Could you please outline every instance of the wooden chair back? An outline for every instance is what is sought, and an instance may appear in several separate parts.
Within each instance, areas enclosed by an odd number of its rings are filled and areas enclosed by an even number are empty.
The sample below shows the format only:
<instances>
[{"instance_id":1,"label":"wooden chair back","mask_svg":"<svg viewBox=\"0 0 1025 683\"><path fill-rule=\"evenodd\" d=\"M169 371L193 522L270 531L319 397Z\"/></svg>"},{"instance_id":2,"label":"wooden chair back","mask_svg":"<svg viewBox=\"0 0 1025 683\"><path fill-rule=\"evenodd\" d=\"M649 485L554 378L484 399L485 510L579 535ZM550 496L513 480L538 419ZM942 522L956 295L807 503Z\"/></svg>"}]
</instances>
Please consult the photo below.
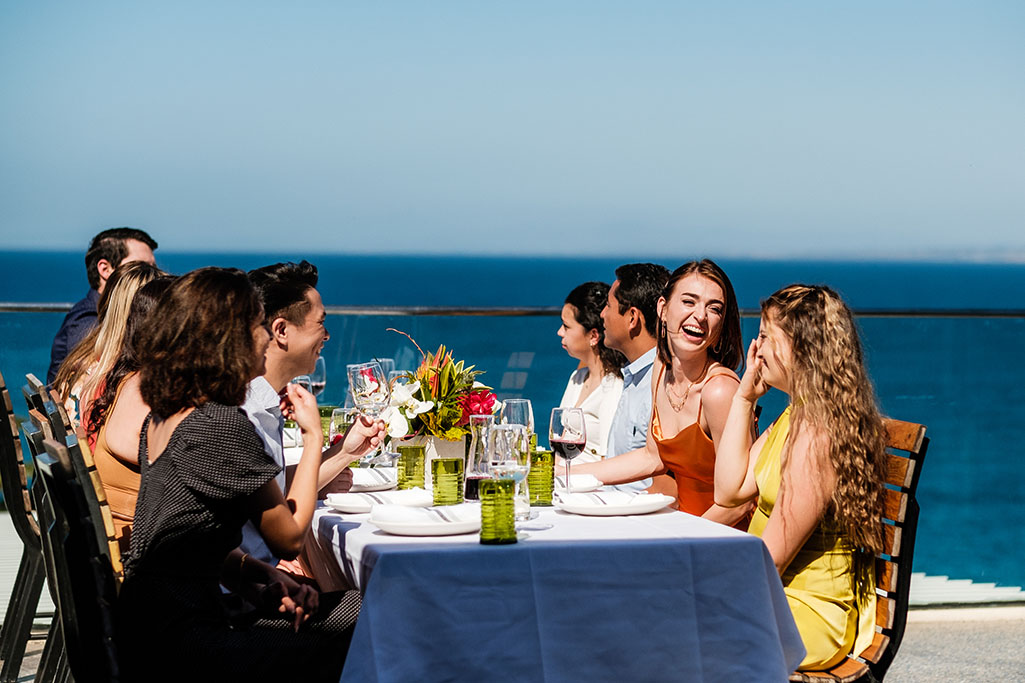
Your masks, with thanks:
<instances>
[{"instance_id":1,"label":"wooden chair back","mask_svg":"<svg viewBox=\"0 0 1025 683\"><path fill-rule=\"evenodd\" d=\"M96 538L93 518L100 514L90 495L91 487L76 475L71 452L77 445L70 447L48 438L44 442L45 452L38 458L37 469L42 485L35 494L43 531L43 555L50 575L54 580L67 660L74 678L80 681L116 681L120 678L114 635L114 607L116 599L116 586L108 555Z\"/></svg>"},{"instance_id":2,"label":"wooden chair back","mask_svg":"<svg viewBox=\"0 0 1025 683\"><path fill-rule=\"evenodd\" d=\"M833 681L851 683L870 676L877 681L882 681L900 646L905 631L915 539L919 515L917 491L922 466L929 442L924 425L890 419L885 420L887 434L887 472L883 514L884 534L884 552L876 557L876 633L870 646L856 656L850 656L826 672L810 671L794 672L790 681Z\"/></svg>"},{"instance_id":3,"label":"wooden chair back","mask_svg":"<svg viewBox=\"0 0 1025 683\"><path fill-rule=\"evenodd\" d=\"M56 399L46 402L47 420L55 436L54 440L68 448L75 474L79 477L98 512L92 518L96 533L101 545L107 545L107 554L119 586L123 576L123 568L119 545L116 538L113 518L100 477L84 434L72 429L62 405Z\"/></svg>"},{"instance_id":4,"label":"wooden chair back","mask_svg":"<svg viewBox=\"0 0 1025 683\"><path fill-rule=\"evenodd\" d=\"M24 544L38 550L40 546L40 531L34 515L23 454L18 421L15 415L11 398L2 374L0 374L0 425L0 475L4 499L17 533Z\"/></svg>"}]
</instances>

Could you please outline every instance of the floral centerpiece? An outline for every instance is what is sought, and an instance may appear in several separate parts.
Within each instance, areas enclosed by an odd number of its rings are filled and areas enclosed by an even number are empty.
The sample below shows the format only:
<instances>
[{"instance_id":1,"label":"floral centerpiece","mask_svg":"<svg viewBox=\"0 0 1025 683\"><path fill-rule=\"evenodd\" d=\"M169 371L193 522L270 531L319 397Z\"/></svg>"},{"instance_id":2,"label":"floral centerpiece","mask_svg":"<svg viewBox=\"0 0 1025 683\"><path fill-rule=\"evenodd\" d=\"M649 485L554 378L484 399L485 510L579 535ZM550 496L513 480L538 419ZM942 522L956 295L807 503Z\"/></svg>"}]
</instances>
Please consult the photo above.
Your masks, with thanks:
<instances>
[{"instance_id":1,"label":"floral centerpiece","mask_svg":"<svg viewBox=\"0 0 1025 683\"><path fill-rule=\"evenodd\" d=\"M418 436L429 436L456 442L469 434L469 417L474 414L492 414L498 411L500 404L491 388L476 380L483 372L454 359L451 352L443 344L433 353L426 353L407 335L421 353L423 360L418 368L404 377L406 383L397 382L392 386L390 404L381 415L388 428L388 435L392 440Z\"/></svg>"}]
</instances>

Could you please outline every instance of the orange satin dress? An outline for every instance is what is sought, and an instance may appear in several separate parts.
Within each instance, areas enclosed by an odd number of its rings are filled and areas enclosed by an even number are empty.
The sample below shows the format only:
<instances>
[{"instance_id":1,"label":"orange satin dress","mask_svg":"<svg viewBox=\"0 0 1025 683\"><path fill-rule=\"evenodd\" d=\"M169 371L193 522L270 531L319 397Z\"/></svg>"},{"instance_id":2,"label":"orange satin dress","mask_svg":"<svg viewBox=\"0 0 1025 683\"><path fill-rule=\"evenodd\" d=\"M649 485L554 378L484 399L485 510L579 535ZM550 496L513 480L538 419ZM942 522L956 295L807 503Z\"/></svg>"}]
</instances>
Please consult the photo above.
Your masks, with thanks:
<instances>
[{"instance_id":1,"label":"orange satin dress","mask_svg":"<svg viewBox=\"0 0 1025 683\"><path fill-rule=\"evenodd\" d=\"M139 464L124 461L111 454L106 441L106 424L97 432L93 453L93 458L111 510L115 532L122 554L128 553L131 532L140 482ZM120 397L123 382L108 411L109 416Z\"/></svg>"},{"instance_id":2,"label":"orange satin dress","mask_svg":"<svg viewBox=\"0 0 1025 683\"><path fill-rule=\"evenodd\" d=\"M699 516L703 515L714 503L714 480L715 450L713 441L702 429L700 423L702 409L700 403L696 421L668 439L663 435L658 414L657 401L653 401L650 429L662 461L675 479L680 510ZM732 525L739 530L747 531L750 520L750 514ZM721 368L722 372L712 372L705 381L720 375L725 375L739 382L735 375L726 368ZM661 387L665 369L663 365L656 386L656 392Z\"/></svg>"}]
</instances>

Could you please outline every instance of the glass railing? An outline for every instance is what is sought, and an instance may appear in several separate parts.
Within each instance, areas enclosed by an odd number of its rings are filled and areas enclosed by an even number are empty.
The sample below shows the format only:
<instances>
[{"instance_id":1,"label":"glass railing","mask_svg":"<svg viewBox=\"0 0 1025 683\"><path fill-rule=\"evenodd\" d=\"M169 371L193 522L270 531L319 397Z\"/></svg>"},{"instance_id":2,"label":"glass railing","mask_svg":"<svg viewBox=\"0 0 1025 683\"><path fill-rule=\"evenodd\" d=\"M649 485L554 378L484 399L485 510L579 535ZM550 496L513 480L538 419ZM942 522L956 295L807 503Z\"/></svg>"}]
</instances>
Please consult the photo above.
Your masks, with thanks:
<instances>
[{"instance_id":1,"label":"glass railing","mask_svg":"<svg viewBox=\"0 0 1025 683\"><path fill-rule=\"evenodd\" d=\"M1025 585L1025 566L1018 559L1018 549L1025 546L1025 527L1018 521L1025 504L1025 419L1025 382L1017 361L1025 343L1025 314L1011 313L866 311L858 312L868 364L885 415L926 424L931 442L920 485L921 520L915 555L915 571L1014 585ZM559 401L575 362L562 351L557 335L558 309L331 308L327 323L331 338L323 350L329 377L322 403L341 403L345 395L344 365L377 357L393 358L400 369L412 369L419 361L419 351L399 330L411 336L425 352L444 343L456 356L486 372L480 379L494 388L501 398L526 397L532 399L539 424ZM0 305L0 367L10 387L19 387L27 371L43 377L48 363L50 342L66 309ZM764 401L763 426L783 409L785 397L772 391ZM753 338L759 324L755 312L746 312L742 323L745 339Z\"/></svg>"}]
</instances>

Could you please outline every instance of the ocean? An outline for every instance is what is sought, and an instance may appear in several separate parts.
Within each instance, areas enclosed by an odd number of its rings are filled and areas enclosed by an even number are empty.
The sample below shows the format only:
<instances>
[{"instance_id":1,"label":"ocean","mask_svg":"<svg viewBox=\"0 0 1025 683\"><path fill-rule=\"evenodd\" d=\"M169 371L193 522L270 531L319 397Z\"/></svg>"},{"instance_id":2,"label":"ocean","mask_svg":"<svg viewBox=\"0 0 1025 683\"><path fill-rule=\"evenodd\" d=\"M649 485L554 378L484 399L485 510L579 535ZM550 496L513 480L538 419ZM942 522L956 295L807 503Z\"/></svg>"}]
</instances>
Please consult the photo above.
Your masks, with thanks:
<instances>
[{"instance_id":1,"label":"ocean","mask_svg":"<svg viewBox=\"0 0 1025 683\"><path fill-rule=\"evenodd\" d=\"M915 552L915 571L1025 587L1025 567L1020 550L1025 544L1025 527L1018 521L1025 511L1025 419L1025 375L1016 362L1025 343L1025 264L809 261L770 261L723 259L719 262L731 277L742 309L751 313L742 321L746 340L756 334L758 302L779 287L793 282L822 283L835 287L858 312L870 370L884 414L927 425L931 443L920 483L921 520ZM303 254L176 254L157 251L159 265L176 274L207 264L248 269L283 260L308 259L321 269L320 290L328 306L559 307L572 287L587 280L613 281L615 267L625 261L656 261L672 269L688 258L616 258L363 256ZM559 347L556 316L334 316L327 321L332 336L324 351L330 376L323 402L338 403L345 397L344 364L379 357L395 358L398 368L412 368L419 358L416 348L390 327L411 334L425 351L444 343L460 358L486 372L482 378L504 397L531 397L539 425L558 401L575 363ZM0 251L0 302L76 302L87 289L81 253ZM45 373L51 340L63 313L0 312L0 370L12 386L27 372ZM784 397L772 391L764 400L763 425L784 408Z\"/></svg>"}]
</instances>

